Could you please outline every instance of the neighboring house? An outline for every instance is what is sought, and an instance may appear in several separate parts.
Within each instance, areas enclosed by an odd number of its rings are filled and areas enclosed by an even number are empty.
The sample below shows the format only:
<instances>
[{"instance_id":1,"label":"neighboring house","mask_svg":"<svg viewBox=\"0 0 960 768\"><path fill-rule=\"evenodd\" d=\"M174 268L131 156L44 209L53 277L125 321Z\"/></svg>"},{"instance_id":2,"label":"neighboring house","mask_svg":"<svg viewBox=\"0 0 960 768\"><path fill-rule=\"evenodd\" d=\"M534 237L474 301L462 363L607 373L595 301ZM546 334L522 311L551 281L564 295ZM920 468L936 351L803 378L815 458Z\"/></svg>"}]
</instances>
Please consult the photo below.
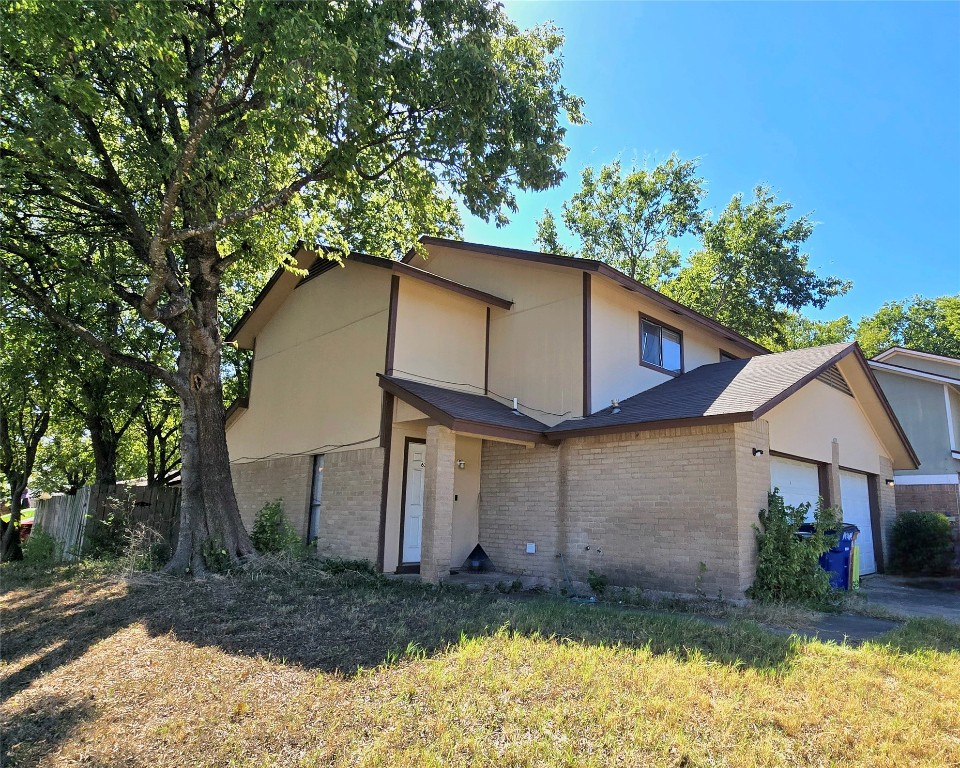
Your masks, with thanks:
<instances>
[{"instance_id":1,"label":"neighboring house","mask_svg":"<svg viewBox=\"0 0 960 768\"><path fill-rule=\"evenodd\" d=\"M824 497L860 526L865 572L880 565L887 527L895 515L892 471L917 468L917 458L855 343L776 354L599 262L425 237L401 263L354 253L338 265L301 250L296 256L307 277L278 272L228 338L254 353L250 398L229 413L227 433L239 503L248 526L262 504L282 496L286 513L323 556L369 559L385 572L416 572L432 583L460 567L479 541L497 570L554 583L568 577L583 582L591 569L615 583L683 593L699 588L737 598L753 582L755 567L755 522L773 483L792 504Z\"/></svg>"},{"instance_id":2,"label":"neighboring house","mask_svg":"<svg viewBox=\"0 0 960 768\"><path fill-rule=\"evenodd\" d=\"M960 360L897 347L893 347L870 360L870 366L904 428L921 461L920 469L903 468L896 471L896 500L898 512L918 510L943 512L954 520L955 526L960 520Z\"/></svg>"}]
</instances>

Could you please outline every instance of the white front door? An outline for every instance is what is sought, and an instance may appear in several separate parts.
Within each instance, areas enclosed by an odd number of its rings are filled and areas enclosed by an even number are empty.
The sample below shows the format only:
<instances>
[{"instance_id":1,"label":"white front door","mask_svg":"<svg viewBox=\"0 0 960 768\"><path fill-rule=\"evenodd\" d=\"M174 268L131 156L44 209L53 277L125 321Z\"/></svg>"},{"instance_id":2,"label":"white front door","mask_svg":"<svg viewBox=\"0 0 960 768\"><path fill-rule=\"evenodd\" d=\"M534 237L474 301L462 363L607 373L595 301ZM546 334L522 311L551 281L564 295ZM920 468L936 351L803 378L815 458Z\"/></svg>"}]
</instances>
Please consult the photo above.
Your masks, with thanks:
<instances>
[{"instance_id":1,"label":"white front door","mask_svg":"<svg viewBox=\"0 0 960 768\"><path fill-rule=\"evenodd\" d=\"M798 461L781 457L771 457L771 487L779 489L786 505L796 507L805 502L810 504L807 520L812 521L818 499L820 494L818 465L811 463Z\"/></svg>"},{"instance_id":2,"label":"white front door","mask_svg":"<svg viewBox=\"0 0 960 768\"><path fill-rule=\"evenodd\" d=\"M855 524L860 530L855 543L860 548L860 575L875 573L877 569L876 564L868 486L868 478L865 474L841 470L840 475L841 497L843 517L843 522Z\"/></svg>"},{"instance_id":3,"label":"white front door","mask_svg":"<svg viewBox=\"0 0 960 768\"><path fill-rule=\"evenodd\" d=\"M421 559L421 545L425 464L425 443L409 442L407 447L404 496L404 516L401 549L401 564L410 564L419 563Z\"/></svg>"}]
</instances>

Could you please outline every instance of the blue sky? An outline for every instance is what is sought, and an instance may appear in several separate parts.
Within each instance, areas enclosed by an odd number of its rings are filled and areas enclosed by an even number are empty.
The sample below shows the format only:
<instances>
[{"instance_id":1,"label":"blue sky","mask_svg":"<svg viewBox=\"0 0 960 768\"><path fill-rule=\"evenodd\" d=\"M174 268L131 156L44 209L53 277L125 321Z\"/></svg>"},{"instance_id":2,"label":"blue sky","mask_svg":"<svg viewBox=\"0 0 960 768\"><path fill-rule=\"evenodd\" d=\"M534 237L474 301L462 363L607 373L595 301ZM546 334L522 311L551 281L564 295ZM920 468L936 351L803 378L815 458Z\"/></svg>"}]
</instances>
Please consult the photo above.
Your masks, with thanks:
<instances>
[{"instance_id":1,"label":"blue sky","mask_svg":"<svg viewBox=\"0 0 960 768\"><path fill-rule=\"evenodd\" d=\"M708 207L719 212L736 191L749 196L756 183L767 183L800 214L820 223L806 246L816 270L854 281L851 293L808 315L821 318L872 313L882 302L918 294L933 296L960 292L960 3L658 3L584 2L506 2L508 14L523 28L551 19L566 33L564 85L586 100L587 126L570 128L566 183L549 192L519 196L520 210L505 229L468 217L464 239L523 248L532 247L535 223L547 206L556 212L577 187L580 170L587 164L600 165L619 155L624 161L657 162L675 151L683 158L701 157L701 172L709 184Z\"/></svg>"}]
</instances>

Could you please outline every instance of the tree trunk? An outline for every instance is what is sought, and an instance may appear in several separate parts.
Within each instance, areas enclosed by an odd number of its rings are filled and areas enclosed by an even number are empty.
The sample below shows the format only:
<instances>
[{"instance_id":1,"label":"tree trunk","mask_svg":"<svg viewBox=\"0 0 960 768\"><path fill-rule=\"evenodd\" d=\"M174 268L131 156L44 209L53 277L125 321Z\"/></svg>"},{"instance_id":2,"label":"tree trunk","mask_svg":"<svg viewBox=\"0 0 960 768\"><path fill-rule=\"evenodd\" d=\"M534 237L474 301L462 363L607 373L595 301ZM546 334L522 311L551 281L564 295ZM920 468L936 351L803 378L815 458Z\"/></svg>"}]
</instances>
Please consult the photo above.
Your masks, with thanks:
<instances>
[{"instance_id":1,"label":"tree trunk","mask_svg":"<svg viewBox=\"0 0 960 768\"><path fill-rule=\"evenodd\" d=\"M187 385L180 393L182 415L181 470L182 493L179 534L174 556L165 569L170 572L201 574L207 570L225 570L256 553L241 519L232 481L225 430L225 413L221 375L221 341L217 309L218 277L209 267L214 260L208 257L202 261L199 274L193 276L194 304L193 324L184 323L177 331L181 344L179 369Z\"/></svg>"},{"instance_id":2,"label":"tree trunk","mask_svg":"<svg viewBox=\"0 0 960 768\"><path fill-rule=\"evenodd\" d=\"M95 412L86 413L86 425L90 434L95 463L95 483L99 485L116 485L116 465L118 450L118 442L111 424L99 414Z\"/></svg>"},{"instance_id":3,"label":"tree trunk","mask_svg":"<svg viewBox=\"0 0 960 768\"><path fill-rule=\"evenodd\" d=\"M26 488L26 482L13 482L10 484L11 496L10 520L7 524L0 521L0 562L6 562L24 559L20 541L20 524L22 505L21 498Z\"/></svg>"}]
</instances>

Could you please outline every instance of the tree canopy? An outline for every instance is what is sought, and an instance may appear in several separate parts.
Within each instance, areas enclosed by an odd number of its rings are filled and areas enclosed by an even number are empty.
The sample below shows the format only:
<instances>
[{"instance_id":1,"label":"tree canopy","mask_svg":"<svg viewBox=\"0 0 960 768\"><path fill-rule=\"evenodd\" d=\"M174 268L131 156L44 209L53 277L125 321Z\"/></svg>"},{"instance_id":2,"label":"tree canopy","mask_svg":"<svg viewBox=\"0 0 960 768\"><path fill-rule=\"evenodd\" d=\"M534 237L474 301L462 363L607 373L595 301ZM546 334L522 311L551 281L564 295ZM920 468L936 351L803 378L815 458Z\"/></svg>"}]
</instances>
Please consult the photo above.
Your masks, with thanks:
<instances>
[{"instance_id":1,"label":"tree canopy","mask_svg":"<svg viewBox=\"0 0 960 768\"><path fill-rule=\"evenodd\" d=\"M886 302L875 314L862 318L856 327L856 338L868 356L873 356L893 346L901 346L916 350L960 359L960 294L933 298L925 298L918 295L909 300Z\"/></svg>"},{"instance_id":2,"label":"tree canopy","mask_svg":"<svg viewBox=\"0 0 960 768\"><path fill-rule=\"evenodd\" d=\"M128 366L168 385L180 399L183 497L179 539L171 570L198 572L206 567L203 551L215 548L234 561L253 552L233 494L223 423L221 304L225 276L234 270L285 262L294 241L392 254L422 233L443 234L457 227L455 197L473 214L502 221L515 206L514 189L543 190L563 178L565 122L582 123L581 102L561 85L560 31L548 26L521 32L497 5L467 0L349 3L222 0L203 3L21 1L0 11L0 185L0 271L6 284L53 322L100 352L111 364ZM79 321L65 297L77 284L122 303L175 338L175 360L167 366L117 345Z\"/></svg>"},{"instance_id":3,"label":"tree canopy","mask_svg":"<svg viewBox=\"0 0 960 768\"><path fill-rule=\"evenodd\" d=\"M562 206L563 223L580 245L574 250L562 246L553 214L548 210L538 224L537 241L543 250L562 255L574 255L604 261L631 277L654 287L660 286L669 279L680 264L680 253L670 246L670 240L689 232L698 233L701 221L701 202L705 192L703 180L698 176L698 160L681 160L674 155L651 169L631 167L625 174L619 159L595 171L590 165L581 172L581 188Z\"/></svg>"},{"instance_id":4,"label":"tree canopy","mask_svg":"<svg viewBox=\"0 0 960 768\"><path fill-rule=\"evenodd\" d=\"M807 306L822 308L831 298L842 295L850 289L851 283L835 277L821 277L809 267L809 256L801 250L813 230L813 223L805 216L790 221L791 204L779 201L768 187L757 186L752 201L745 203L742 195L736 194L716 220L703 223L703 248L691 256L689 263L668 286L668 292L680 301L754 339L766 338L782 343L785 338L783 327L791 318L790 311L796 312Z\"/></svg>"}]
</instances>

